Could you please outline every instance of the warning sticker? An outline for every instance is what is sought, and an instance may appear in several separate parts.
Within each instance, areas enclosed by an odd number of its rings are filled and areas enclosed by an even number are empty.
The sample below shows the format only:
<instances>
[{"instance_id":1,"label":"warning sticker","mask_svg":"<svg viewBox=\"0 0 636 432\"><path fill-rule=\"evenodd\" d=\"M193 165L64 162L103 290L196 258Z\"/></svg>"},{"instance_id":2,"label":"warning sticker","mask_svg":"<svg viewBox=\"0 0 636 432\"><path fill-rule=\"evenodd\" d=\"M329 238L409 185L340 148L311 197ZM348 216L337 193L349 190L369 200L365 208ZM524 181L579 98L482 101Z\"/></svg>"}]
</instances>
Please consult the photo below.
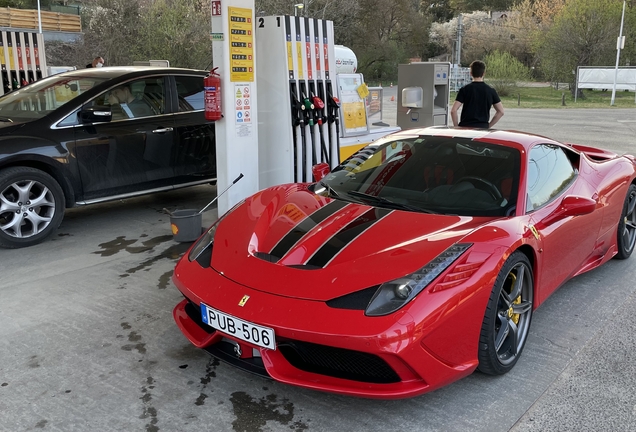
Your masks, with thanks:
<instances>
[{"instance_id":1,"label":"warning sticker","mask_svg":"<svg viewBox=\"0 0 636 432\"><path fill-rule=\"evenodd\" d=\"M251 136L252 123L251 84L240 83L242 84L235 84L234 96L235 116L236 131L237 137L246 137Z\"/></svg>"}]
</instances>

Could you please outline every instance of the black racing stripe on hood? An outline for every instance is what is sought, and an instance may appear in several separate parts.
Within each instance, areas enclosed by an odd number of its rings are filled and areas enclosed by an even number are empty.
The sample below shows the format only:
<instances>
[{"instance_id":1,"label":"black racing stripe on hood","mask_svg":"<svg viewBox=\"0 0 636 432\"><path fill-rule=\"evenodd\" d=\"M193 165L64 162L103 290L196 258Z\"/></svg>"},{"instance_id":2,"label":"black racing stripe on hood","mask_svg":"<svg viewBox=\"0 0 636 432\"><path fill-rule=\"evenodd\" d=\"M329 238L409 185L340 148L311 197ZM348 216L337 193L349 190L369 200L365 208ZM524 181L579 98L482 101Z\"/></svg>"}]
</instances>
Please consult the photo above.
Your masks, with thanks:
<instances>
[{"instance_id":1,"label":"black racing stripe on hood","mask_svg":"<svg viewBox=\"0 0 636 432\"><path fill-rule=\"evenodd\" d=\"M269 254L278 259L282 258L285 254L289 252L293 246L299 242L301 238L323 221L330 216L343 209L349 203L337 200L330 203L314 212L290 230L278 243Z\"/></svg>"},{"instance_id":2,"label":"black racing stripe on hood","mask_svg":"<svg viewBox=\"0 0 636 432\"><path fill-rule=\"evenodd\" d=\"M324 267L330 262L348 245L365 231L389 214L393 210L378 208L372 208L343 228L324 244L309 260L305 265L315 266L320 268Z\"/></svg>"}]
</instances>

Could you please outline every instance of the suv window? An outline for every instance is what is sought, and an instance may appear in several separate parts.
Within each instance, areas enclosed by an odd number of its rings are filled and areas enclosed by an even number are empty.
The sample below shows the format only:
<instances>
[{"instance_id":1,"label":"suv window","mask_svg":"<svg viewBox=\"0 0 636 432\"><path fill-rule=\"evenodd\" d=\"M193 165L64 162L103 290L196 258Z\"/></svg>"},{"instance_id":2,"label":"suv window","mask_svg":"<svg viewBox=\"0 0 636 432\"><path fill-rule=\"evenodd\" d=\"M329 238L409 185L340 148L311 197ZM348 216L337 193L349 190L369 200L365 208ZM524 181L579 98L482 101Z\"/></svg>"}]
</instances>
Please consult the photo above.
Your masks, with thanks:
<instances>
[{"instance_id":1,"label":"suv window","mask_svg":"<svg viewBox=\"0 0 636 432\"><path fill-rule=\"evenodd\" d=\"M109 90L96 98L94 104L107 106L111 108L113 120L139 118L159 115L164 113L165 109L165 87L163 78L146 78L125 83Z\"/></svg>"},{"instance_id":2,"label":"suv window","mask_svg":"<svg viewBox=\"0 0 636 432\"><path fill-rule=\"evenodd\" d=\"M549 202L567 188L576 175L576 171L569 159L561 147L554 145L542 144L532 148L529 154L529 161L527 179L527 196L526 211L530 212L539 208Z\"/></svg>"},{"instance_id":3,"label":"suv window","mask_svg":"<svg viewBox=\"0 0 636 432\"><path fill-rule=\"evenodd\" d=\"M0 100L0 116L13 122L22 122L44 117L83 93L104 82L106 78L99 78L75 76L71 77L63 76L54 76L36 82L3 96Z\"/></svg>"},{"instance_id":4,"label":"suv window","mask_svg":"<svg viewBox=\"0 0 636 432\"><path fill-rule=\"evenodd\" d=\"M204 91L203 76L175 76L178 98L178 112L184 112L195 111L204 109Z\"/></svg>"}]
</instances>

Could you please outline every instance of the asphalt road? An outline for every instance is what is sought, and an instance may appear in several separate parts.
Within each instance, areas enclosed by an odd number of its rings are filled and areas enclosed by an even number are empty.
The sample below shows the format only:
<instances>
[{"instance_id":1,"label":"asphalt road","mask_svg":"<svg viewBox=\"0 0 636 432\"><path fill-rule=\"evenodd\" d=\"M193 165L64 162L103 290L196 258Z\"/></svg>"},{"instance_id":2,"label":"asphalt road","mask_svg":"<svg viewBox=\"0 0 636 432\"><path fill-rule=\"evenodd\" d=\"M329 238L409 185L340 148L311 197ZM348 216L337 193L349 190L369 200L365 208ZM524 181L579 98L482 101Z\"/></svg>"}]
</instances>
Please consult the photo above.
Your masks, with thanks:
<instances>
[{"instance_id":1,"label":"asphalt road","mask_svg":"<svg viewBox=\"0 0 636 432\"><path fill-rule=\"evenodd\" d=\"M636 347L636 325L632 315L636 307L636 256L626 261L612 261L567 283L535 312L525 352L511 373L495 378L476 373L443 389L415 398L396 401L380 401L338 396L287 386L234 369L193 348L174 324L170 311L181 298L169 279L176 261L189 245L173 242L164 208L202 208L217 193L214 186L201 187L70 210L55 238L29 249L0 251L0 431L264 431L568 431L636 430L636 363L633 352ZM636 152L636 110L508 110L498 127L536 132L563 140L597 145L619 152ZM205 214L204 225L215 219L214 211Z\"/></svg>"}]
</instances>

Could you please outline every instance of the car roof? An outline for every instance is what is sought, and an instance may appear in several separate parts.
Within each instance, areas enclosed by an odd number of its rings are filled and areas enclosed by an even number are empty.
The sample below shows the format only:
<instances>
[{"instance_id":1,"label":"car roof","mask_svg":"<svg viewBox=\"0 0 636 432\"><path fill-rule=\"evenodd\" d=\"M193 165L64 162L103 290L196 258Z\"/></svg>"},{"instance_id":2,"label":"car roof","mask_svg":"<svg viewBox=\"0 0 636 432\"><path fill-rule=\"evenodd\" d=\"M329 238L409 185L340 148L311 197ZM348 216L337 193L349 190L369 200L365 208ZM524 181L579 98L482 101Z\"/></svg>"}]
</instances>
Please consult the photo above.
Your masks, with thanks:
<instances>
[{"instance_id":1,"label":"car roof","mask_svg":"<svg viewBox=\"0 0 636 432\"><path fill-rule=\"evenodd\" d=\"M432 127L410 129L395 133L395 136L410 136L417 135L421 136L425 135L432 136L452 138L464 138L482 142L505 145L513 143L525 148L527 150L535 143L539 141L543 143L562 145L564 144L547 137L519 131L460 128L455 128L443 126L434 126Z\"/></svg>"},{"instance_id":2,"label":"car roof","mask_svg":"<svg viewBox=\"0 0 636 432\"><path fill-rule=\"evenodd\" d=\"M56 74L55 76L71 77L89 77L106 78L110 79L129 74L138 75L147 72L162 74L173 74L186 73L190 74L194 73L202 76L208 73L207 71L201 70L183 68L167 67L135 66L112 66L114 67L91 68L85 68Z\"/></svg>"}]
</instances>

